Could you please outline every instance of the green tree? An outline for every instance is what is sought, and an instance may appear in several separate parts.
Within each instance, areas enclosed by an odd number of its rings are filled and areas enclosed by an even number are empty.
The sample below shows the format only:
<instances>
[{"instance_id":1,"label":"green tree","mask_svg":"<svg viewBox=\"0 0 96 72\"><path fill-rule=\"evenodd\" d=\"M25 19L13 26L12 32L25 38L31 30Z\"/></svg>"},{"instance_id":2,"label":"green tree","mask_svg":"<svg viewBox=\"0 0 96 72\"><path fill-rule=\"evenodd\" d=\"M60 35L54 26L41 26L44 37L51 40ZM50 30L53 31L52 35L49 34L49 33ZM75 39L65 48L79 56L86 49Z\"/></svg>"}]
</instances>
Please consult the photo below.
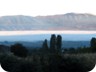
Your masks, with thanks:
<instances>
[{"instance_id":1,"label":"green tree","mask_svg":"<svg viewBox=\"0 0 96 72\"><path fill-rule=\"evenodd\" d=\"M55 34L52 34L50 40L50 50L53 54L56 50L56 38Z\"/></svg>"},{"instance_id":2,"label":"green tree","mask_svg":"<svg viewBox=\"0 0 96 72\"><path fill-rule=\"evenodd\" d=\"M96 38L93 37L91 40L91 47L96 47Z\"/></svg>"},{"instance_id":3,"label":"green tree","mask_svg":"<svg viewBox=\"0 0 96 72\"><path fill-rule=\"evenodd\" d=\"M28 50L21 44L17 43L11 46L11 52L15 55L21 57L26 57L28 53Z\"/></svg>"},{"instance_id":4,"label":"green tree","mask_svg":"<svg viewBox=\"0 0 96 72\"><path fill-rule=\"evenodd\" d=\"M92 52L96 52L96 38L93 37L90 42L91 46Z\"/></svg>"},{"instance_id":5,"label":"green tree","mask_svg":"<svg viewBox=\"0 0 96 72\"><path fill-rule=\"evenodd\" d=\"M47 40L46 38L44 42L43 41L42 50L43 52L47 52L48 51L48 47Z\"/></svg>"},{"instance_id":6,"label":"green tree","mask_svg":"<svg viewBox=\"0 0 96 72\"><path fill-rule=\"evenodd\" d=\"M62 39L61 35L58 35L57 38L57 45L56 43L57 47L57 50L60 54L61 50L62 43Z\"/></svg>"}]
</instances>

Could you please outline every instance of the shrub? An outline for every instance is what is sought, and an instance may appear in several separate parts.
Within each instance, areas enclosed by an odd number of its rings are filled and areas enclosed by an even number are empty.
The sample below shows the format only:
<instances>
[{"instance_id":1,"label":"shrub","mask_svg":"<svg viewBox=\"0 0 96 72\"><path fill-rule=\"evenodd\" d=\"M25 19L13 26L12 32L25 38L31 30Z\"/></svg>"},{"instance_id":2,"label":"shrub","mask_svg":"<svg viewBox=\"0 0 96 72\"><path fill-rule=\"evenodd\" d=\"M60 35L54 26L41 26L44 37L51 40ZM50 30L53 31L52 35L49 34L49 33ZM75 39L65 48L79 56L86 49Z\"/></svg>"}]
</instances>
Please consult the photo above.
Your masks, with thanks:
<instances>
[{"instance_id":1,"label":"shrub","mask_svg":"<svg viewBox=\"0 0 96 72\"><path fill-rule=\"evenodd\" d=\"M18 43L11 46L11 52L15 55L21 57L26 57L28 53L28 50L21 44Z\"/></svg>"}]
</instances>

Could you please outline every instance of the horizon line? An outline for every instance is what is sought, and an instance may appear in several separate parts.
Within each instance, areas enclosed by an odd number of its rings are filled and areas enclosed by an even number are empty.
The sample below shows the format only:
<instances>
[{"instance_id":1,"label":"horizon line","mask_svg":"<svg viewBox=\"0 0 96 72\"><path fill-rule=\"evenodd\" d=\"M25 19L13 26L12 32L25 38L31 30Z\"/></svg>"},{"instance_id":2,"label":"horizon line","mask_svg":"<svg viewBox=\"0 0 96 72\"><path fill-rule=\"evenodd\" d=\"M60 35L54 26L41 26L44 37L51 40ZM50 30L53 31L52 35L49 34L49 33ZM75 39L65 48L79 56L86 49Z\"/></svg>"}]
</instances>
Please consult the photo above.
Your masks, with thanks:
<instances>
[{"instance_id":1,"label":"horizon line","mask_svg":"<svg viewBox=\"0 0 96 72\"><path fill-rule=\"evenodd\" d=\"M45 31L41 30L38 30L34 31L0 31L0 36L7 35L5 36L16 35L28 35L32 34L30 35L39 34L96 34L96 31L83 31L75 30L77 31L72 30L68 30L58 31Z\"/></svg>"},{"instance_id":2,"label":"horizon line","mask_svg":"<svg viewBox=\"0 0 96 72\"><path fill-rule=\"evenodd\" d=\"M9 16L29 16L33 17L46 16L51 16L60 15L73 14L87 14L96 16L96 14L88 13L81 13L77 12L79 13L75 12L70 12L66 13L62 13L54 14L42 15L37 15L33 16L31 15L26 14L28 15L24 14L18 14L8 15L4 15L0 16L0 17Z\"/></svg>"}]
</instances>

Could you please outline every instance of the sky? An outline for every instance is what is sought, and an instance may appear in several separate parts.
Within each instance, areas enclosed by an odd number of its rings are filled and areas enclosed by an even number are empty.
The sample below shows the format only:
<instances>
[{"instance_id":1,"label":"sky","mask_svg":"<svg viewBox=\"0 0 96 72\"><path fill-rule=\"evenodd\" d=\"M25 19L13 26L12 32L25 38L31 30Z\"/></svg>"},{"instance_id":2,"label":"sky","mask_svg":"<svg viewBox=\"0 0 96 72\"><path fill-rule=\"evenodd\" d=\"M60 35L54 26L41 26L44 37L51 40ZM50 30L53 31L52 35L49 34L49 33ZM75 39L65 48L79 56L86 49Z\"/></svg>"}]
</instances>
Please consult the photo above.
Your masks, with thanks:
<instances>
[{"instance_id":1,"label":"sky","mask_svg":"<svg viewBox=\"0 0 96 72\"><path fill-rule=\"evenodd\" d=\"M37 15L43 16L50 15L63 14L72 12L77 13L88 13L96 15L96 7L95 9L96 5L96 0L0 0L0 16L13 15L22 15L35 16L39 16Z\"/></svg>"}]
</instances>

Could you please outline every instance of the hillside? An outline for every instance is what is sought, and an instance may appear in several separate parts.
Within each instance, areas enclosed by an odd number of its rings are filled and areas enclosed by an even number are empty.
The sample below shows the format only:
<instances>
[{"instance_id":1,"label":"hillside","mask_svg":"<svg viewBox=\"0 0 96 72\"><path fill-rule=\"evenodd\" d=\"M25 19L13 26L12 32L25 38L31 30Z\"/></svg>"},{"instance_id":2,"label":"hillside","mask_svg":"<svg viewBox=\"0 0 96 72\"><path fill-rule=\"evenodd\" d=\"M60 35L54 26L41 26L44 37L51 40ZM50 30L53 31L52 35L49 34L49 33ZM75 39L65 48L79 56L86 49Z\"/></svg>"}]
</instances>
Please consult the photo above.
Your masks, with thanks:
<instances>
[{"instance_id":1,"label":"hillside","mask_svg":"<svg viewBox=\"0 0 96 72\"><path fill-rule=\"evenodd\" d=\"M95 15L87 14L80 14L72 13L69 13L60 15L42 16L38 16L36 17L26 16L21 15L13 16L6 16L0 17L0 31L7 31L22 30L86 30L90 31L92 30L96 30L96 17Z\"/></svg>"}]
</instances>

